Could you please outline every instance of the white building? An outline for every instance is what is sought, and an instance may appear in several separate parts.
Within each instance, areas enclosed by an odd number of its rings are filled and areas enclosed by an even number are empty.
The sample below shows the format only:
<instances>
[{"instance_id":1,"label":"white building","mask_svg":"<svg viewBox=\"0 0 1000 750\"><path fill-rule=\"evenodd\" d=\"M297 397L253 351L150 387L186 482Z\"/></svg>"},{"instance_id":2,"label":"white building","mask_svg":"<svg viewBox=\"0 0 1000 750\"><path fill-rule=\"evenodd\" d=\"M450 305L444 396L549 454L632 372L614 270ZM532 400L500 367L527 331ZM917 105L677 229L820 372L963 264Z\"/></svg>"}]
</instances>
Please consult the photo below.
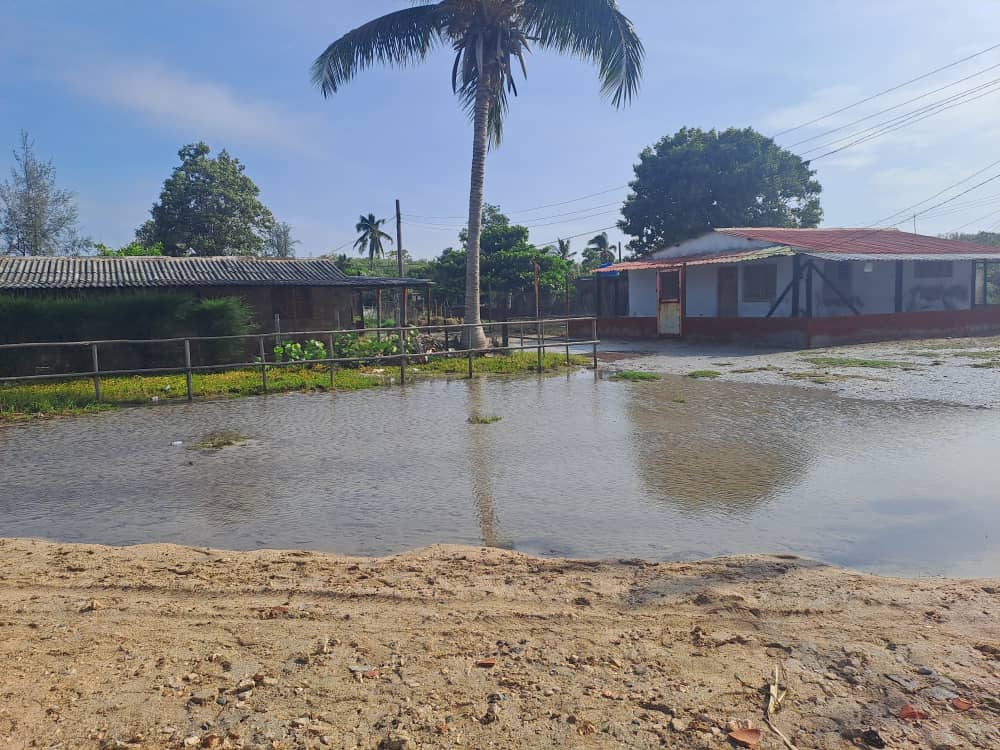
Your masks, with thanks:
<instances>
[{"instance_id":1,"label":"white building","mask_svg":"<svg viewBox=\"0 0 1000 750\"><path fill-rule=\"evenodd\" d=\"M746 341L804 347L841 342L938 335L973 335L1000 331L1000 301L994 277L1000 282L1000 248L885 229L825 229L721 228L653 254L650 258L598 269L597 274L625 273L628 281L628 316L602 319L599 325L602 336L677 336Z\"/></svg>"}]
</instances>

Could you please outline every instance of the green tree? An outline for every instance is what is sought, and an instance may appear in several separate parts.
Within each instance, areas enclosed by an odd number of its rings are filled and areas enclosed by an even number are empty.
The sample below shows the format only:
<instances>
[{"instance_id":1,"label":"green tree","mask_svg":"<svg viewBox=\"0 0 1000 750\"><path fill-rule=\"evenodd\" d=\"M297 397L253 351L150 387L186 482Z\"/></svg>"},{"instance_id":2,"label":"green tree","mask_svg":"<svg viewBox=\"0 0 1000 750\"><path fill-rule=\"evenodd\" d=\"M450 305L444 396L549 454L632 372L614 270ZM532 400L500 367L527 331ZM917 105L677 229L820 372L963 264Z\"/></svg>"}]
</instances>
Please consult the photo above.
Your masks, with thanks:
<instances>
[{"instance_id":1,"label":"green tree","mask_svg":"<svg viewBox=\"0 0 1000 750\"><path fill-rule=\"evenodd\" d=\"M369 269L374 271L376 257L383 258L385 254L383 241L393 242L390 235L380 229L385 223L387 219L377 219L372 212L365 216L360 216L355 228L359 235L353 246L362 256L367 253L369 260Z\"/></svg>"},{"instance_id":2,"label":"green tree","mask_svg":"<svg viewBox=\"0 0 1000 750\"><path fill-rule=\"evenodd\" d=\"M634 238L628 246L636 255L644 255L699 235L718 227L816 227L822 218L819 196L821 188L807 162L751 128L703 131L697 128L684 128L642 151L622 213L621 230Z\"/></svg>"},{"instance_id":3,"label":"green tree","mask_svg":"<svg viewBox=\"0 0 1000 750\"><path fill-rule=\"evenodd\" d=\"M586 270L591 270L607 263L613 263L615 259L614 247L610 242L607 232L602 232L591 239L588 243L583 252L583 268Z\"/></svg>"},{"instance_id":4,"label":"green tree","mask_svg":"<svg viewBox=\"0 0 1000 750\"><path fill-rule=\"evenodd\" d=\"M165 182L158 201L151 209L152 218L136 231L136 240L147 247L158 242L162 244L164 254L172 256L262 255L271 231L275 224L272 214L259 200L259 189L245 173L245 166L224 149L212 159L209 146L201 142L182 147L178 153L181 163Z\"/></svg>"},{"instance_id":5,"label":"green tree","mask_svg":"<svg viewBox=\"0 0 1000 750\"><path fill-rule=\"evenodd\" d=\"M981 231L977 233L950 233L943 236L947 239L970 242L989 246L1000 247L1000 233L991 231Z\"/></svg>"},{"instance_id":6,"label":"green tree","mask_svg":"<svg viewBox=\"0 0 1000 750\"><path fill-rule=\"evenodd\" d=\"M98 243L95 247L98 256L105 257L132 257L163 256L162 245L157 242L151 246L145 246L135 241L117 249Z\"/></svg>"},{"instance_id":7,"label":"green tree","mask_svg":"<svg viewBox=\"0 0 1000 750\"><path fill-rule=\"evenodd\" d=\"M48 256L63 254L76 254L87 248L89 241L81 239L77 233L78 214L74 194L56 187L55 170L52 161L42 161L35 155L33 142L26 131L22 131L20 147L13 153L14 162L9 179L0 184L0 253L9 255Z\"/></svg>"},{"instance_id":8,"label":"green tree","mask_svg":"<svg viewBox=\"0 0 1000 750\"><path fill-rule=\"evenodd\" d=\"M480 322L480 240L487 149L499 146L510 95L517 95L514 70L517 65L526 74L525 56L532 45L592 61L599 67L603 93L618 107L628 102L637 90L641 76L643 47L630 22L618 9L616 0L418 0L416 6L387 14L353 30L328 46L313 64L313 80L326 97L335 93L362 71L375 65L405 66L424 60L437 45L447 45L455 54L451 81L454 90L473 122L473 148L470 187L465 295L466 345L478 349L488 344Z\"/></svg>"},{"instance_id":9,"label":"green tree","mask_svg":"<svg viewBox=\"0 0 1000 750\"><path fill-rule=\"evenodd\" d=\"M295 255L295 246L301 242L292 238L292 226L287 222L282 221L274 224L269 231L265 245L264 254L266 257L281 258L293 258Z\"/></svg>"}]
</instances>

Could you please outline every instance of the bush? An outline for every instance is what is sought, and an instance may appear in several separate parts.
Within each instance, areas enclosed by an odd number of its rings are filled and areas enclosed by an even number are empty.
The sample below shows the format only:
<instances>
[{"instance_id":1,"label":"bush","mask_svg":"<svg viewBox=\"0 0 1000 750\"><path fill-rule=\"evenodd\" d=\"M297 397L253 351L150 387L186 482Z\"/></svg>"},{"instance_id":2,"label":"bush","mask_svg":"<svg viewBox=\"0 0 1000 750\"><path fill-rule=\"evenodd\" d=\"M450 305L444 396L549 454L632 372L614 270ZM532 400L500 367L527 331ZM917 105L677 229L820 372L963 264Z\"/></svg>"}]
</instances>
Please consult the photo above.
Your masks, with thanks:
<instances>
[{"instance_id":1,"label":"bush","mask_svg":"<svg viewBox=\"0 0 1000 750\"><path fill-rule=\"evenodd\" d=\"M241 335L253 332L251 312L240 298L227 298L197 300L191 295L167 292L144 292L140 293L96 294L73 297L38 297L0 295L0 343L172 338ZM0 359L0 374L33 374L36 367L44 366L55 372L75 372L91 370L90 353L79 347L61 349L27 349L10 352ZM183 365L182 348L156 345L118 345L102 347L101 369L132 369ZM245 342L235 340L218 342L193 342L191 351L195 364L213 364L238 360L245 349Z\"/></svg>"}]
</instances>

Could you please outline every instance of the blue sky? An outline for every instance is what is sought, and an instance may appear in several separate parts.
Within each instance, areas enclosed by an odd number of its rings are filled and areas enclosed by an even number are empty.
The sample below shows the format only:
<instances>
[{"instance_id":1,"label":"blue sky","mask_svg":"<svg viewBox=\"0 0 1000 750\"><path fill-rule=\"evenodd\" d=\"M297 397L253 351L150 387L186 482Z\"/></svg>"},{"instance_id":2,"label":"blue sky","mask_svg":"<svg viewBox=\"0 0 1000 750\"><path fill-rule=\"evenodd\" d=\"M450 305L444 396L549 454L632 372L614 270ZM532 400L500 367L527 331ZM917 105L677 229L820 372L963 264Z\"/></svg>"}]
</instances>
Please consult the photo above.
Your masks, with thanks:
<instances>
[{"instance_id":1,"label":"blue sky","mask_svg":"<svg viewBox=\"0 0 1000 750\"><path fill-rule=\"evenodd\" d=\"M13 147L22 127L32 133L39 154L54 159L61 185L77 193L83 232L106 244L124 244L146 217L183 144L200 139L240 157L276 216L293 224L301 255L315 255L349 245L360 212L389 217L398 196L406 213L405 245L416 257L429 257L454 243L467 205L471 128L450 91L450 55L442 50L419 68L369 71L333 99L324 100L309 81L309 65L326 44L368 19L406 5L406 0L271 0L168 0L160 3L117 0L8 0L0 6L0 146ZM625 187L557 207L529 210L626 185L639 150L683 126L752 126L770 135L1000 42L1000 4L991 0L834 0L823 2L702 0L619 0L647 45L647 72L634 106L618 112L599 96L596 72L586 63L539 52L529 58L529 75L507 121L505 142L488 163L487 196L531 229L536 243L578 234L577 251L596 230L613 225ZM999 92L817 162L827 226L866 226L1000 159ZM862 107L778 138L786 146L1000 63L997 50ZM925 233L988 228L1000 219L1000 180L917 222ZM1000 77L1000 69L943 92L941 96Z\"/></svg>"}]
</instances>

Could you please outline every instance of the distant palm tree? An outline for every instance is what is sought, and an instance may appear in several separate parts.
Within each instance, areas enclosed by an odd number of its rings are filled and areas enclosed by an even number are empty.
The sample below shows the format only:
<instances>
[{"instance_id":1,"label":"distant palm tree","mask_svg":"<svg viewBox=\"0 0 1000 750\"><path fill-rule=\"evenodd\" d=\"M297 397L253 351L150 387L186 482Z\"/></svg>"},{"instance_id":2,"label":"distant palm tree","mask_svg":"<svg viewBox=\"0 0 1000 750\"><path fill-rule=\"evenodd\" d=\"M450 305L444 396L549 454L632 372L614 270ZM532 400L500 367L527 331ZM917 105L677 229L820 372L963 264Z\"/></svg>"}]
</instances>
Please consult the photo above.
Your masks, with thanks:
<instances>
[{"instance_id":1,"label":"distant palm tree","mask_svg":"<svg viewBox=\"0 0 1000 750\"><path fill-rule=\"evenodd\" d=\"M606 263L613 263L615 259L615 254L607 233L603 232L591 239L588 243L584 251L585 264L590 268L596 267Z\"/></svg>"},{"instance_id":2,"label":"distant palm tree","mask_svg":"<svg viewBox=\"0 0 1000 750\"><path fill-rule=\"evenodd\" d=\"M557 239L557 245L554 249L556 255L565 261L569 261L578 254L570 251L571 245L571 240Z\"/></svg>"},{"instance_id":3,"label":"distant palm tree","mask_svg":"<svg viewBox=\"0 0 1000 750\"><path fill-rule=\"evenodd\" d=\"M453 89L473 121L474 134L469 205L465 304L466 344L471 348L484 348L487 342L480 320L480 246L487 148L499 146L510 94L517 96L514 74L515 64L526 74L525 56L533 42L540 48L571 54L598 65L603 91L617 107L629 102L639 86L642 71L643 47L628 18L619 11L615 0L415 0L413 7L390 13L359 27L332 43L313 63L313 80L325 96L334 94L361 71L375 65L402 66L424 60L438 44L448 45L456 55L451 75Z\"/></svg>"},{"instance_id":4,"label":"distant palm tree","mask_svg":"<svg viewBox=\"0 0 1000 750\"><path fill-rule=\"evenodd\" d=\"M385 223L387 219L377 219L373 213L369 213L367 216L361 215L355 229L360 234L353 246L362 256L368 253L370 270L374 271L376 257L382 258L385 254L383 240L393 243L390 235L380 229Z\"/></svg>"}]
</instances>

